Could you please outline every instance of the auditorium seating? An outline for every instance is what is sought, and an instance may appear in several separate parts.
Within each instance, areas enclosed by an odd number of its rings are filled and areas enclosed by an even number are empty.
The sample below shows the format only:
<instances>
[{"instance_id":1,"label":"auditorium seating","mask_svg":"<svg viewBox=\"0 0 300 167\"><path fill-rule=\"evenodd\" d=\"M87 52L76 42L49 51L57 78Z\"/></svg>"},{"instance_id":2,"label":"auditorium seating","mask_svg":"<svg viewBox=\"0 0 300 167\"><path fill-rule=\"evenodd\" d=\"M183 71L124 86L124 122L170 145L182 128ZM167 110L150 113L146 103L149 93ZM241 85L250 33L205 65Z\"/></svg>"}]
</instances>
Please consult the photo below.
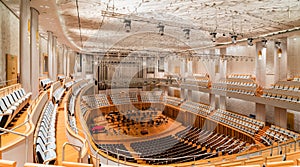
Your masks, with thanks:
<instances>
[{"instance_id":1,"label":"auditorium seating","mask_svg":"<svg viewBox=\"0 0 300 167\"><path fill-rule=\"evenodd\" d=\"M204 116L208 116L211 112L212 110L213 112L213 108L211 106L204 104L194 102L190 101L184 101L186 102L182 103L181 108L185 110L190 111L196 114L200 114Z\"/></svg>"},{"instance_id":2,"label":"auditorium seating","mask_svg":"<svg viewBox=\"0 0 300 167\"><path fill-rule=\"evenodd\" d=\"M87 104L89 108L98 108L104 106L108 106L110 105L106 95L104 94L97 94L93 96L83 96L82 98L86 104Z\"/></svg>"},{"instance_id":3,"label":"auditorium seating","mask_svg":"<svg viewBox=\"0 0 300 167\"><path fill-rule=\"evenodd\" d=\"M64 85L64 87L67 91L71 88L74 83L74 81L71 81L67 83Z\"/></svg>"},{"instance_id":4,"label":"auditorium seating","mask_svg":"<svg viewBox=\"0 0 300 167\"><path fill-rule=\"evenodd\" d=\"M54 164L56 160L57 157L56 152L56 140L55 133L56 126L55 128L56 122L56 115L57 105L54 105L50 100L45 106L43 110L39 125L37 130L35 144L36 162L46 164Z\"/></svg>"},{"instance_id":5,"label":"auditorium seating","mask_svg":"<svg viewBox=\"0 0 300 167\"><path fill-rule=\"evenodd\" d=\"M29 103L32 93L26 93L23 88L17 88L12 91L4 96L0 98L0 108L1 114L3 114L0 119L0 127L4 128L8 126L9 124L18 113Z\"/></svg>"},{"instance_id":6,"label":"auditorium seating","mask_svg":"<svg viewBox=\"0 0 300 167\"><path fill-rule=\"evenodd\" d=\"M40 80L40 86L45 90L49 88L50 88L50 87L53 82L53 81L48 78Z\"/></svg>"},{"instance_id":7,"label":"auditorium seating","mask_svg":"<svg viewBox=\"0 0 300 167\"><path fill-rule=\"evenodd\" d=\"M58 77L58 81L64 82L63 81L66 77L63 75L58 75L57 79Z\"/></svg>"},{"instance_id":8,"label":"auditorium seating","mask_svg":"<svg viewBox=\"0 0 300 167\"><path fill-rule=\"evenodd\" d=\"M275 142L284 142L291 139L297 139L299 136L300 135L296 133L280 127L274 125L270 125L272 126L267 130L263 136L261 136L262 140L266 142L268 145L272 145L274 141Z\"/></svg>"},{"instance_id":9,"label":"auditorium seating","mask_svg":"<svg viewBox=\"0 0 300 167\"><path fill-rule=\"evenodd\" d=\"M139 142L131 143L131 147L137 152L141 153L140 157L144 159L145 159L148 164L160 165L164 165L174 163L180 163L184 162L193 161L194 157L193 158L194 155L196 160L203 159L208 156L212 154L213 153L207 153L207 150L198 149L198 148L188 144L175 138L172 136L168 136L156 139L155 139Z\"/></svg>"},{"instance_id":10,"label":"auditorium seating","mask_svg":"<svg viewBox=\"0 0 300 167\"><path fill-rule=\"evenodd\" d=\"M213 84L213 89L235 93L243 94L248 95L254 96L256 95L259 88L254 79L251 75L235 74L231 74L233 75L229 75L226 79L221 80L218 82Z\"/></svg>"},{"instance_id":11,"label":"auditorium seating","mask_svg":"<svg viewBox=\"0 0 300 167\"><path fill-rule=\"evenodd\" d=\"M181 84L183 86L196 86L200 88L209 88L210 86L210 80L208 75L206 74L195 74L192 76L184 78Z\"/></svg>"},{"instance_id":12,"label":"auditorium seating","mask_svg":"<svg viewBox=\"0 0 300 167\"><path fill-rule=\"evenodd\" d=\"M212 150L214 150L222 152L222 154L229 153L227 154L232 154L237 153L244 149L246 142L241 141L238 139L231 138L231 137L216 133L209 130L201 129L189 126L187 128L181 131L176 133L175 136L185 141L191 142L194 144L199 145L207 149L209 148Z\"/></svg>"},{"instance_id":13,"label":"auditorium seating","mask_svg":"<svg viewBox=\"0 0 300 167\"><path fill-rule=\"evenodd\" d=\"M68 122L71 129L77 134L78 134L78 130L76 121L75 110L76 106L74 105L76 104L75 102L78 95L81 90L81 89L88 83L84 81L79 81L82 82L77 85L72 87L72 92L69 96L68 101Z\"/></svg>"},{"instance_id":14,"label":"auditorium seating","mask_svg":"<svg viewBox=\"0 0 300 167\"><path fill-rule=\"evenodd\" d=\"M97 144L97 147L103 151L105 153L107 153L111 156L115 158L120 158L118 159L122 160L135 163L137 162L128 151L124 145L122 144Z\"/></svg>"},{"instance_id":15,"label":"auditorium seating","mask_svg":"<svg viewBox=\"0 0 300 167\"><path fill-rule=\"evenodd\" d=\"M175 97L167 96L165 98L165 102L168 104L175 106L177 106L181 105L182 102L183 104L184 100L184 99L179 98Z\"/></svg>"},{"instance_id":16,"label":"auditorium seating","mask_svg":"<svg viewBox=\"0 0 300 167\"><path fill-rule=\"evenodd\" d=\"M263 126L264 128L264 123L260 121L253 119L237 114L223 110L218 109L211 118L219 122L221 122L228 125L252 135L256 134Z\"/></svg>"},{"instance_id":17,"label":"auditorium seating","mask_svg":"<svg viewBox=\"0 0 300 167\"><path fill-rule=\"evenodd\" d=\"M162 92L160 91L142 91L140 92L141 100L142 102L149 103L156 103L161 102L161 98Z\"/></svg>"},{"instance_id":18,"label":"auditorium seating","mask_svg":"<svg viewBox=\"0 0 300 167\"><path fill-rule=\"evenodd\" d=\"M135 92L125 93L127 92L122 92L118 93L113 93L109 95L113 103L118 105L119 104L128 104L138 102L137 93Z\"/></svg>"},{"instance_id":19,"label":"auditorium seating","mask_svg":"<svg viewBox=\"0 0 300 167\"><path fill-rule=\"evenodd\" d=\"M63 87L60 87L54 91L53 96L53 102L57 104L59 104L61 101L64 94L65 90Z\"/></svg>"},{"instance_id":20,"label":"auditorium seating","mask_svg":"<svg viewBox=\"0 0 300 167\"><path fill-rule=\"evenodd\" d=\"M271 99L289 102L294 103L300 103L300 94L299 96L300 88L300 83L297 81L280 81L273 85L272 85L270 89L263 89L263 94L260 96L269 99Z\"/></svg>"}]
</instances>

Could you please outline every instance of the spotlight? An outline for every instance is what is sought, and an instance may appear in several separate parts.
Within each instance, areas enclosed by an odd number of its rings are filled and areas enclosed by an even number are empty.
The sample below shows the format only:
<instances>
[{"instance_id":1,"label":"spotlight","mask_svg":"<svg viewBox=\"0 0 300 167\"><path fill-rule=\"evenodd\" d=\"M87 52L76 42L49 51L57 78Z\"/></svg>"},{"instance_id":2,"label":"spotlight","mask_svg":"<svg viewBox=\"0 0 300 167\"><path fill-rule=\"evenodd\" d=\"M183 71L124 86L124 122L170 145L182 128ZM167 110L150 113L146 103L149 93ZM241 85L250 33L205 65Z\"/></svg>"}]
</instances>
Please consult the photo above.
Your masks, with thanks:
<instances>
[{"instance_id":1,"label":"spotlight","mask_svg":"<svg viewBox=\"0 0 300 167\"><path fill-rule=\"evenodd\" d=\"M262 47L266 48L267 41L268 40L264 39L260 42L262 42Z\"/></svg>"},{"instance_id":2,"label":"spotlight","mask_svg":"<svg viewBox=\"0 0 300 167\"><path fill-rule=\"evenodd\" d=\"M157 27L158 29L159 27L159 33L162 37L164 34L164 28L165 26L161 23L159 23Z\"/></svg>"},{"instance_id":3,"label":"spotlight","mask_svg":"<svg viewBox=\"0 0 300 167\"><path fill-rule=\"evenodd\" d=\"M279 49L280 47L281 49L281 42L277 41L275 43L275 47Z\"/></svg>"},{"instance_id":4,"label":"spotlight","mask_svg":"<svg viewBox=\"0 0 300 167\"><path fill-rule=\"evenodd\" d=\"M253 46L253 39L252 38L248 38L247 41L247 42L249 46Z\"/></svg>"},{"instance_id":5,"label":"spotlight","mask_svg":"<svg viewBox=\"0 0 300 167\"><path fill-rule=\"evenodd\" d=\"M184 35L186 39L189 39L190 37L190 29L183 29L183 31L185 34Z\"/></svg>"},{"instance_id":6,"label":"spotlight","mask_svg":"<svg viewBox=\"0 0 300 167\"><path fill-rule=\"evenodd\" d=\"M232 42L232 43L236 44L237 36L238 35L233 35L231 36Z\"/></svg>"},{"instance_id":7,"label":"spotlight","mask_svg":"<svg viewBox=\"0 0 300 167\"><path fill-rule=\"evenodd\" d=\"M126 32L130 32L131 28L131 20L127 19L124 20L125 26L125 30Z\"/></svg>"},{"instance_id":8,"label":"spotlight","mask_svg":"<svg viewBox=\"0 0 300 167\"><path fill-rule=\"evenodd\" d=\"M212 42L214 42L216 41L216 37L217 33L216 32L213 32L209 34L212 36L212 40L211 38Z\"/></svg>"}]
</instances>

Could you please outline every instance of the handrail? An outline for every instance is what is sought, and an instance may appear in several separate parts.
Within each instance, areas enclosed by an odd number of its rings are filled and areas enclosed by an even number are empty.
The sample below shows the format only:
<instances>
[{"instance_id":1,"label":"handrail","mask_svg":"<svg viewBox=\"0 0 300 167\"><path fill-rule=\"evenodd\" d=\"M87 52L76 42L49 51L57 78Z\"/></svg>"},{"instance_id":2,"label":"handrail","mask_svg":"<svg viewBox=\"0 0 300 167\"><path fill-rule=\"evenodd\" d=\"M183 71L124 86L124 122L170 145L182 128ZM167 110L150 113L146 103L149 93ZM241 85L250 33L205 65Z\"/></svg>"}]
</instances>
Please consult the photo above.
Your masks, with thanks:
<instances>
[{"instance_id":1,"label":"handrail","mask_svg":"<svg viewBox=\"0 0 300 167\"><path fill-rule=\"evenodd\" d=\"M68 142L65 142L63 145L62 157L62 161L64 161L65 149L66 146L69 145L73 147L75 147L79 148L79 161L81 164L82 160L81 156L82 148L82 147L76 145Z\"/></svg>"},{"instance_id":2,"label":"handrail","mask_svg":"<svg viewBox=\"0 0 300 167\"><path fill-rule=\"evenodd\" d=\"M17 77L16 79L9 80L1 81L0 84L5 83L7 83L13 81L18 81Z\"/></svg>"},{"instance_id":3,"label":"handrail","mask_svg":"<svg viewBox=\"0 0 300 167\"><path fill-rule=\"evenodd\" d=\"M20 136L25 137L25 142L26 142L25 146L25 150L27 150L28 150L29 144L28 136L24 134L10 130L3 128L0 127L0 131L4 131L10 133ZM25 160L28 161L28 153L29 152L25 151L26 152L25 155Z\"/></svg>"},{"instance_id":4,"label":"handrail","mask_svg":"<svg viewBox=\"0 0 300 167\"><path fill-rule=\"evenodd\" d=\"M30 118L30 113L27 113L28 115L26 120L22 123L11 129L9 130L11 131L12 131L24 125L29 122ZM2 132L1 134L0 132L0 136L7 133L9 132ZM0 148L1 146L1 138L0 140ZM0 114L0 116L4 115L6 114ZM10 129L6 129L8 130Z\"/></svg>"}]
</instances>

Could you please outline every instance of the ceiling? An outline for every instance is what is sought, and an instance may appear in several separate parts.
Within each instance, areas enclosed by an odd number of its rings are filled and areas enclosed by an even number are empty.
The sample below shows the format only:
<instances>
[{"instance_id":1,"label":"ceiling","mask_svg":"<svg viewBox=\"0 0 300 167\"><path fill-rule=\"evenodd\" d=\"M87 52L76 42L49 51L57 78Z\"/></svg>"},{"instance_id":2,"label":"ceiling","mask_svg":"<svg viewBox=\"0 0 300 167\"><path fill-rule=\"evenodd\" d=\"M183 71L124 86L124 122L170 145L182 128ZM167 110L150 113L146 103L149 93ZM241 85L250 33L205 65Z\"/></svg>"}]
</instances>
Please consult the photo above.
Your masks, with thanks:
<instances>
[{"instance_id":1,"label":"ceiling","mask_svg":"<svg viewBox=\"0 0 300 167\"><path fill-rule=\"evenodd\" d=\"M267 34L284 30L300 27L300 0L246 0L242 1L236 0L55 0L31 0L31 6L36 8L40 13L40 23L42 32L51 31L58 37L58 41L65 44L75 50L87 52L98 52L110 49L153 50L178 50L190 48L205 48L231 41L231 35L237 35L237 39L245 39L251 37L255 38ZM125 32L125 26L124 19L131 20L131 27L130 32ZM164 25L164 35L162 36L158 33L159 29L158 24ZM16 7L17 0L13 1L4 1L7 5ZM190 29L190 39L186 38L183 29ZM211 32L216 32L216 42L212 42L212 37Z\"/></svg>"}]
</instances>

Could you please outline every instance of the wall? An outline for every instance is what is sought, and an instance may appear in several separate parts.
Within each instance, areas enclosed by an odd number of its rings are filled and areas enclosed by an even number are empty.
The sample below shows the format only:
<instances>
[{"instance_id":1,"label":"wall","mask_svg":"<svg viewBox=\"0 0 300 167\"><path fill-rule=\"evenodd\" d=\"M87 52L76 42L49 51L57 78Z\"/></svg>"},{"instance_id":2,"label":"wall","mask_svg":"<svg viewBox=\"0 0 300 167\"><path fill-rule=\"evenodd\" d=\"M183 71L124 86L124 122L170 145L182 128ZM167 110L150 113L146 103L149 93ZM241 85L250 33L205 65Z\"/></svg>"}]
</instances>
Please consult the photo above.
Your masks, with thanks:
<instances>
[{"instance_id":1,"label":"wall","mask_svg":"<svg viewBox=\"0 0 300 167\"><path fill-rule=\"evenodd\" d=\"M243 100L232 98L228 98L227 96L226 101L226 110L232 111L235 112L248 116L251 114L255 115L255 104L254 102L250 102Z\"/></svg>"},{"instance_id":2,"label":"wall","mask_svg":"<svg viewBox=\"0 0 300 167\"><path fill-rule=\"evenodd\" d=\"M300 60L300 36L296 36L287 39L287 46L288 44L287 51L287 58L288 64L287 68L288 78L290 78L294 76L300 76L300 68L299 64Z\"/></svg>"},{"instance_id":3,"label":"wall","mask_svg":"<svg viewBox=\"0 0 300 167\"><path fill-rule=\"evenodd\" d=\"M44 55L47 55L47 40L45 38L41 38L40 36L39 40L40 38L39 43L40 41L39 46L39 50L40 54L39 52L40 60L40 77L47 77L47 74L43 73L45 72L45 68L44 66L45 62Z\"/></svg>"},{"instance_id":4,"label":"wall","mask_svg":"<svg viewBox=\"0 0 300 167\"><path fill-rule=\"evenodd\" d=\"M255 75L255 54L256 56L255 46L247 46L243 45L245 46L231 46L227 48L226 49L226 54L229 55L245 57L253 57L254 60L252 62L251 59L247 59L240 60L239 58L238 62L236 59L231 59L228 61L227 68L227 74L250 74ZM246 67L248 68L245 68Z\"/></svg>"},{"instance_id":5,"label":"wall","mask_svg":"<svg viewBox=\"0 0 300 167\"><path fill-rule=\"evenodd\" d=\"M0 22L1 26L0 31L0 40L1 38L0 45L0 82L5 81L6 79L6 54L10 54L12 55L19 56L19 19L12 13L0 2ZM18 67L18 71L20 71L19 68L19 64Z\"/></svg>"}]
</instances>

